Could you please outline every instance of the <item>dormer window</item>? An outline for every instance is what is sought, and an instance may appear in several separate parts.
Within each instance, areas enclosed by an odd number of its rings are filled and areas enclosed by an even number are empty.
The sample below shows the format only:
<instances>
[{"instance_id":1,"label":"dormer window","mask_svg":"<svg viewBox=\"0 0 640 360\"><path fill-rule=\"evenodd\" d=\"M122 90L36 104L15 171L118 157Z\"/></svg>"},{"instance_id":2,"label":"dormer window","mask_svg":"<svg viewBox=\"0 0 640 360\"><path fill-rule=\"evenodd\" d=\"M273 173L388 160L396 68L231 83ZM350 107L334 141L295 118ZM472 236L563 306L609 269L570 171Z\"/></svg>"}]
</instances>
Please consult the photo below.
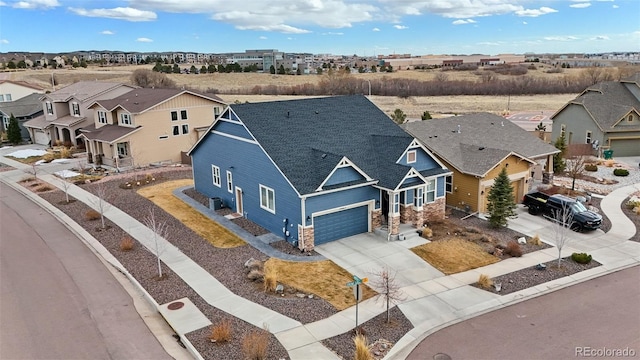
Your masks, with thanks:
<instances>
[{"instance_id":1,"label":"dormer window","mask_svg":"<svg viewBox=\"0 0 640 360\"><path fill-rule=\"evenodd\" d=\"M412 150L407 152L407 163L415 163L416 161L416 150Z\"/></svg>"},{"instance_id":2,"label":"dormer window","mask_svg":"<svg viewBox=\"0 0 640 360\"><path fill-rule=\"evenodd\" d=\"M74 102L73 104L72 102L72 115L78 117L76 116L80 116L80 111L79 104Z\"/></svg>"},{"instance_id":3,"label":"dormer window","mask_svg":"<svg viewBox=\"0 0 640 360\"><path fill-rule=\"evenodd\" d=\"M120 117L120 124L123 125L132 125L131 117L130 114L126 113L122 113Z\"/></svg>"},{"instance_id":4,"label":"dormer window","mask_svg":"<svg viewBox=\"0 0 640 360\"><path fill-rule=\"evenodd\" d=\"M98 121L98 123L103 124L107 124L107 116L106 112L102 111L97 111Z\"/></svg>"},{"instance_id":5,"label":"dormer window","mask_svg":"<svg viewBox=\"0 0 640 360\"><path fill-rule=\"evenodd\" d=\"M49 115L53 115L53 107L51 102L47 101L45 104L46 108L46 113Z\"/></svg>"},{"instance_id":6,"label":"dormer window","mask_svg":"<svg viewBox=\"0 0 640 360\"><path fill-rule=\"evenodd\" d=\"M633 114L629 114L627 118L628 123L629 122L632 122L633 120Z\"/></svg>"}]
</instances>

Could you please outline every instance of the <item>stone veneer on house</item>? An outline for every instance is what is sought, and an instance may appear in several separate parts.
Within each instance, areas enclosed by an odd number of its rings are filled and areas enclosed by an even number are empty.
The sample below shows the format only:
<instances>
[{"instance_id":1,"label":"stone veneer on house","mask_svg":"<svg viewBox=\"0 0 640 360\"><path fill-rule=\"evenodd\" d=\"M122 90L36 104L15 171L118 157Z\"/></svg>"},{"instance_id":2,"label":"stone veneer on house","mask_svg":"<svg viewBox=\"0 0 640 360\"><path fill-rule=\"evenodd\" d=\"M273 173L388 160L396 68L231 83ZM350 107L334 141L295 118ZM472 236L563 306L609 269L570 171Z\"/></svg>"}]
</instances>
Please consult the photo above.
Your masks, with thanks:
<instances>
[{"instance_id":1,"label":"stone veneer on house","mask_svg":"<svg viewBox=\"0 0 640 360\"><path fill-rule=\"evenodd\" d=\"M371 213L371 228L372 230L378 228L382 226L382 210L380 209L376 209L378 210L373 210Z\"/></svg>"},{"instance_id":2,"label":"stone veneer on house","mask_svg":"<svg viewBox=\"0 0 640 360\"><path fill-rule=\"evenodd\" d=\"M427 222L431 220L440 220L444 219L445 214L446 202L444 197L436 199L433 203L425 203L423 207L423 222Z\"/></svg>"},{"instance_id":3,"label":"stone veneer on house","mask_svg":"<svg viewBox=\"0 0 640 360\"><path fill-rule=\"evenodd\" d=\"M302 251L306 252L314 250L314 230L313 226L307 227L303 227L299 224L298 229L299 239L298 244L298 248Z\"/></svg>"}]
</instances>

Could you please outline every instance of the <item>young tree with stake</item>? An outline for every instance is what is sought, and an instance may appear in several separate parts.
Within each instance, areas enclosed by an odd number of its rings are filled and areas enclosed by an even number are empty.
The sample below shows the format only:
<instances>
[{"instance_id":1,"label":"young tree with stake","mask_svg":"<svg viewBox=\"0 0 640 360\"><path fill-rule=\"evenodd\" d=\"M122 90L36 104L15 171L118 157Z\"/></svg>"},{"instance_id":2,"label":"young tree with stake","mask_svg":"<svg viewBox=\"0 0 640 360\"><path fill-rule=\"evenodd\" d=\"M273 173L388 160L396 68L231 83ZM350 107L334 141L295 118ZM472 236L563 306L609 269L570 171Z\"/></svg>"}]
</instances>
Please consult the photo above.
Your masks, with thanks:
<instances>
[{"instance_id":1,"label":"young tree with stake","mask_svg":"<svg viewBox=\"0 0 640 360\"><path fill-rule=\"evenodd\" d=\"M373 274L376 276L376 277L372 284L375 289L378 293L376 296L376 300L383 300L386 304L386 322L390 323L390 304L399 302L404 300L405 298L404 294L395 280L396 272L392 273L386 267Z\"/></svg>"},{"instance_id":2,"label":"young tree with stake","mask_svg":"<svg viewBox=\"0 0 640 360\"><path fill-rule=\"evenodd\" d=\"M158 277L163 278L160 256L164 250L164 245L160 245L160 239L166 239L169 235L169 228L167 223L159 220L156 216L153 208L151 208L148 215L144 217L143 222L147 228L149 228L153 233L153 237L154 247L153 252L157 259L158 273Z\"/></svg>"}]
</instances>

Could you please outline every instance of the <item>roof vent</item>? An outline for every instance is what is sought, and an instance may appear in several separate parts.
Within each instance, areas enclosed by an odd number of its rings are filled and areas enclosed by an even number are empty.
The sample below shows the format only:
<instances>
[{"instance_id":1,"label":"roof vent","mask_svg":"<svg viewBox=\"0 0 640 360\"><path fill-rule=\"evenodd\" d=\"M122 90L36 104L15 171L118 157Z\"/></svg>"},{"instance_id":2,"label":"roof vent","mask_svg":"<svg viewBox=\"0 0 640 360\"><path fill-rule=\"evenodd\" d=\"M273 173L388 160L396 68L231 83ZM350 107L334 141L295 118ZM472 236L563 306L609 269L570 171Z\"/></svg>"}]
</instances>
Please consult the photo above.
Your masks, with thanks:
<instances>
[{"instance_id":1,"label":"roof vent","mask_svg":"<svg viewBox=\"0 0 640 360\"><path fill-rule=\"evenodd\" d=\"M319 111L317 110L316 109L315 114L319 114Z\"/></svg>"},{"instance_id":2,"label":"roof vent","mask_svg":"<svg viewBox=\"0 0 640 360\"><path fill-rule=\"evenodd\" d=\"M485 149L486 148L482 146L477 149L481 151Z\"/></svg>"},{"instance_id":3,"label":"roof vent","mask_svg":"<svg viewBox=\"0 0 640 360\"><path fill-rule=\"evenodd\" d=\"M321 157L322 159L326 158L327 154L325 153L326 154L322 154Z\"/></svg>"},{"instance_id":4,"label":"roof vent","mask_svg":"<svg viewBox=\"0 0 640 360\"><path fill-rule=\"evenodd\" d=\"M290 117L290 113L291 112L287 111L286 116L288 119Z\"/></svg>"}]
</instances>

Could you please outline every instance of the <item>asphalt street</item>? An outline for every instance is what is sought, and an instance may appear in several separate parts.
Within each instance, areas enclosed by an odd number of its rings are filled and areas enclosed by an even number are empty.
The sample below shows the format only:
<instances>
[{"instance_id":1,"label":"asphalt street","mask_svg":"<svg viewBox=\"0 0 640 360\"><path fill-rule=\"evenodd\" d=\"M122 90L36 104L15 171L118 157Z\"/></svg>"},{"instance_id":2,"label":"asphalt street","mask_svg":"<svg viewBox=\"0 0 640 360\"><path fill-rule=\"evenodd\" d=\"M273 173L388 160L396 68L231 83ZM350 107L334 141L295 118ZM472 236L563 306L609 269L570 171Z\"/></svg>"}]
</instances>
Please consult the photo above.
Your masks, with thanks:
<instances>
[{"instance_id":1,"label":"asphalt street","mask_svg":"<svg viewBox=\"0 0 640 360\"><path fill-rule=\"evenodd\" d=\"M622 352L617 357L615 351L627 351L627 357L640 357L640 265L581 283L555 292L488 313L448 327L429 336L412 351L407 359L445 359L444 353L452 359L572 359L588 357L608 359L625 357Z\"/></svg>"},{"instance_id":2,"label":"asphalt street","mask_svg":"<svg viewBox=\"0 0 640 360\"><path fill-rule=\"evenodd\" d=\"M9 187L0 182L0 359L171 359L137 313L131 298L105 266L77 237L48 213Z\"/></svg>"}]
</instances>

